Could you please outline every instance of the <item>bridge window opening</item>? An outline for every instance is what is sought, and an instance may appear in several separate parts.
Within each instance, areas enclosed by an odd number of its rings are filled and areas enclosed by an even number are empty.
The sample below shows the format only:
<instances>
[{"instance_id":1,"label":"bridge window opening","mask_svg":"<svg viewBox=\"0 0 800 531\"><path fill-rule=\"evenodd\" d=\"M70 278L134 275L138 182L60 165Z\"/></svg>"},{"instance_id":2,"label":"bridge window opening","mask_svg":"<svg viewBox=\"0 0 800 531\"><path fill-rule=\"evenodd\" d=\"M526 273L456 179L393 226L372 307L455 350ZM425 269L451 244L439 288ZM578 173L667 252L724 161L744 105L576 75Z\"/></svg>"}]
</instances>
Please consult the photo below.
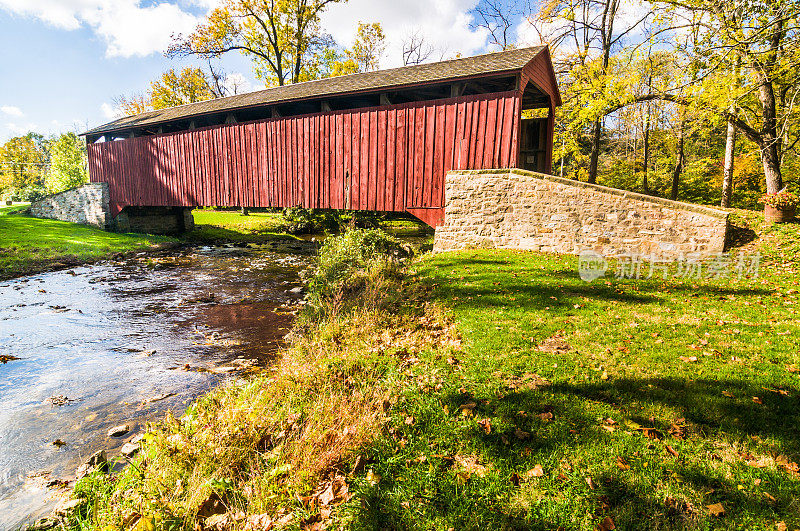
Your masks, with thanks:
<instances>
[{"instance_id":1,"label":"bridge window opening","mask_svg":"<svg viewBox=\"0 0 800 531\"><path fill-rule=\"evenodd\" d=\"M551 148L548 141L550 109L550 102L549 97L532 83L528 83L523 94L520 131L520 144L519 167L527 170L539 172L547 172L548 155Z\"/></svg>"}]
</instances>

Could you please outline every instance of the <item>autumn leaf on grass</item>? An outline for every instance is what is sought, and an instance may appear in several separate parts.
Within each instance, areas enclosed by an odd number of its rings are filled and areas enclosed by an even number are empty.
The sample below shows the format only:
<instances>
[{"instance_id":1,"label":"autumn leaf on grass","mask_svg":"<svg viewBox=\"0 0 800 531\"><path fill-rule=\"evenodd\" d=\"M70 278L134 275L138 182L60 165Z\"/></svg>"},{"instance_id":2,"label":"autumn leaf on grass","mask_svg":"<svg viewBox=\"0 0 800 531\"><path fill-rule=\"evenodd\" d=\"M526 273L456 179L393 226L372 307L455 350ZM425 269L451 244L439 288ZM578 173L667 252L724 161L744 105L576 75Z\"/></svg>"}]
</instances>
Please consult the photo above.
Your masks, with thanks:
<instances>
[{"instance_id":1,"label":"autumn leaf on grass","mask_svg":"<svg viewBox=\"0 0 800 531\"><path fill-rule=\"evenodd\" d=\"M458 406L460 411L463 416L472 416L473 412L477 405L477 402L471 401Z\"/></svg>"},{"instance_id":2,"label":"autumn leaf on grass","mask_svg":"<svg viewBox=\"0 0 800 531\"><path fill-rule=\"evenodd\" d=\"M587 484L591 490L595 490L596 487L591 477L586 477L585 480Z\"/></svg>"},{"instance_id":3,"label":"autumn leaf on grass","mask_svg":"<svg viewBox=\"0 0 800 531\"><path fill-rule=\"evenodd\" d=\"M515 428L515 430L514 434L517 439L522 440L528 439L530 437L530 433L524 431L518 428Z\"/></svg>"},{"instance_id":4,"label":"autumn leaf on grass","mask_svg":"<svg viewBox=\"0 0 800 531\"><path fill-rule=\"evenodd\" d=\"M616 465L622 470L628 470L631 468L628 462L623 458L618 456L616 459Z\"/></svg>"},{"instance_id":5,"label":"autumn leaf on grass","mask_svg":"<svg viewBox=\"0 0 800 531\"><path fill-rule=\"evenodd\" d=\"M753 402L760 405L763 405L763 403L760 397L754 396L753 395L752 400Z\"/></svg>"},{"instance_id":6,"label":"autumn leaf on grass","mask_svg":"<svg viewBox=\"0 0 800 531\"><path fill-rule=\"evenodd\" d=\"M477 422L480 427L485 434L490 434L491 432L491 423L490 419L486 418L488 419L483 419Z\"/></svg>"},{"instance_id":7,"label":"autumn leaf on grass","mask_svg":"<svg viewBox=\"0 0 800 531\"><path fill-rule=\"evenodd\" d=\"M487 467L479 463L477 456L473 455L455 455L454 460L460 469L459 474L466 477L463 479L467 479L473 474L481 477L485 477L487 472Z\"/></svg>"},{"instance_id":8,"label":"autumn leaf on grass","mask_svg":"<svg viewBox=\"0 0 800 531\"><path fill-rule=\"evenodd\" d=\"M528 479L542 477L544 476L543 468L539 463L525 473L525 477Z\"/></svg>"},{"instance_id":9,"label":"autumn leaf on grass","mask_svg":"<svg viewBox=\"0 0 800 531\"><path fill-rule=\"evenodd\" d=\"M547 412L541 413L538 415L541 420L545 422L546 422L550 421L554 419L554 415L552 412L548 411Z\"/></svg>"},{"instance_id":10,"label":"autumn leaf on grass","mask_svg":"<svg viewBox=\"0 0 800 531\"><path fill-rule=\"evenodd\" d=\"M615 523L611 517L606 517L597 525L596 531L612 531L616 529Z\"/></svg>"},{"instance_id":11,"label":"autumn leaf on grass","mask_svg":"<svg viewBox=\"0 0 800 531\"><path fill-rule=\"evenodd\" d=\"M735 398L735 395L728 391L722 391L722 395L725 397L730 398Z\"/></svg>"},{"instance_id":12,"label":"autumn leaf on grass","mask_svg":"<svg viewBox=\"0 0 800 531\"><path fill-rule=\"evenodd\" d=\"M674 448L669 445L665 445L665 451L671 455L678 458L679 454Z\"/></svg>"},{"instance_id":13,"label":"autumn leaf on grass","mask_svg":"<svg viewBox=\"0 0 800 531\"><path fill-rule=\"evenodd\" d=\"M698 361L698 358L695 356L680 356L679 359L684 362L687 363L693 363Z\"/></svg>"},{"instance_id":14,"label":"autumn leaf on grass","mask_svg":"<svg viewBox=\"0 0 800 531\"><path fill-rule=\"evenodd\" d=\"M717 517L725 516L725 509L721 503L715 503L707 506L710 516Z\"/></svg>"}]
</instances>

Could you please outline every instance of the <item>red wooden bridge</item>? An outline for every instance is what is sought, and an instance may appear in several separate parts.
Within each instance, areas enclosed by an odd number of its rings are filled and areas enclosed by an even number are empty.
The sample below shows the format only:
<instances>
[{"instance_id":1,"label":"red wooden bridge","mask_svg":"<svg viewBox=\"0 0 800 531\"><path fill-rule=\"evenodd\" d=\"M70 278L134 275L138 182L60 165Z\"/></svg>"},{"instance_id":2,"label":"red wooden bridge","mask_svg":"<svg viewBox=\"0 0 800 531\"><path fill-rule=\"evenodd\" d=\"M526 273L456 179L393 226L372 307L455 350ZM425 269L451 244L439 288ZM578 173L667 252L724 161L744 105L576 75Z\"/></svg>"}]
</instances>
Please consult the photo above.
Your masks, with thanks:
<instances>
[{"instance_id":1,"label":"red wooden bridge","mask_svg":"<svg viewBox=\"0 0 800 531\"><path fill-rule=\"evenodd\" d=\"M169 206L182 207L215 206L268 207L302 206L311 208L409 212L435 227L444 216L444 177L449 170L519 167L546 172L551 170L554 107L561 103L547 47L539 47L309 82L150 112L114 121L85 133L89 146L89 167L92 182L108 182L113 215L126 207Z\"/></svg>"}]
</instances>

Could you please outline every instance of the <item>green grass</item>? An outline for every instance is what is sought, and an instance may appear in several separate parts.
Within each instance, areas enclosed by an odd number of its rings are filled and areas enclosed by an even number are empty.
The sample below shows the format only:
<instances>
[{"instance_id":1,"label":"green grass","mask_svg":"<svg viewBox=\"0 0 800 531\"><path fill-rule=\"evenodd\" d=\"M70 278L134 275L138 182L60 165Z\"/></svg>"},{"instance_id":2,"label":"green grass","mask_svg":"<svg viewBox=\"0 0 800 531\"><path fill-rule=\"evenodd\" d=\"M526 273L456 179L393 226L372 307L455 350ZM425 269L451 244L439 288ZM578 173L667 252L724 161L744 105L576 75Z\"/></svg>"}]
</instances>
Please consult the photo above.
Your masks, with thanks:
<instances>
[{"instance_id":1,"label":"green grass","mask_svg":"<svg viewBox=\"0 0 800 531\"><path fill-rule=\"evenodd\" d=\"M0 208L0 279L5 279L81 263L89 262L120 253L149 249L176 241L167 237L111 233L87 226L52 220L34 218L18 214L26 207L10 207Z\"/></svg>"},{"instance_id":2,"label":"green grass","mask_svg":"<svg viewBox=\"0 0 800 531\"><path fill-rule=\"evenodd\" d=\"M292 529L320 520L349 529L593 529L613 521L617 529L775 529L783 521L791 530L800 527L800 370L797 272L799 225L764 226L758 216L740 212L737 219L758 237L741 249L764 255L760 278L700 280L599 279L589 284L578 277L576 257L505 251L470 251L425 256L415 264L416 273L386 293L402 293L406 303L398 308L365 310L324 323L302 322L300 340L265 375L217 390L200 400L183 421L155 426L145 447L146 458L113 482L97 478L77 491L88 500L86 527L116 526L132 512L188 530L198 521L197 506L214 494L248 515L293 513ZM344 477L353 499L329 502L320 495L336 476ZM723 515L710 514L721 503ZM230 528L245 527L241 519Z\"/></svg>"},{"instance_id":3,"label":"green grass","mask_svg":"<svg viewBox=\"0 0 800 531\"><path fill-rule=\"evenodd\" d=\"M280 211L270 212L252 212L246 216L242 215L239 211L219 211L203 209L199 209L192 212L195 222L195 229L183 235L183 239L190 242L205 243L230 242L249 243L262 243L279 239L294 239L294 237L283 232L284 221Z\"/></svg>"}]
</instances>

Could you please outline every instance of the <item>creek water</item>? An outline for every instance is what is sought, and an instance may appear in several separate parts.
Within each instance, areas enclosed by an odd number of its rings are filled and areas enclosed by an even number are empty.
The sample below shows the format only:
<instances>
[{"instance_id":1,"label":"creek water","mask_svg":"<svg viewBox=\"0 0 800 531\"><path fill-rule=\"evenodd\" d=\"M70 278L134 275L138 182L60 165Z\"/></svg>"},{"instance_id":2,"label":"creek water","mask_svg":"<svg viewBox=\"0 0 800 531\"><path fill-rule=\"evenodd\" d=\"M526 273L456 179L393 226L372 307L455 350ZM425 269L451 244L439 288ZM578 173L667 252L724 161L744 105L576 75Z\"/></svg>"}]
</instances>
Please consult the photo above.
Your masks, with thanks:
<instances>
[{"instance_id":1,"label":"creek water","mask_svg":"<svg viewBox=\"0 0 800 531\"><path fill-rule=\"evenodd\" d=\"M53 481L74 479L76 468L97 450L106 449L110 459L119 455L119 447L143 430L147 422L161 419L168 410L179 416L188 404L221 381L269 362L289 328L299 299L299 271L307 266L308 245L277 251L272 246L186 248L151 257L143 253L132 258L0 282L0 355L18 357L0 365L0 530L17 529L50 512L58 500ZM128 423L131 432L119 438L108 437L109 428ZM64 441L63 447L52 444L56 440Z\"/></svg>"}]
</instances>

